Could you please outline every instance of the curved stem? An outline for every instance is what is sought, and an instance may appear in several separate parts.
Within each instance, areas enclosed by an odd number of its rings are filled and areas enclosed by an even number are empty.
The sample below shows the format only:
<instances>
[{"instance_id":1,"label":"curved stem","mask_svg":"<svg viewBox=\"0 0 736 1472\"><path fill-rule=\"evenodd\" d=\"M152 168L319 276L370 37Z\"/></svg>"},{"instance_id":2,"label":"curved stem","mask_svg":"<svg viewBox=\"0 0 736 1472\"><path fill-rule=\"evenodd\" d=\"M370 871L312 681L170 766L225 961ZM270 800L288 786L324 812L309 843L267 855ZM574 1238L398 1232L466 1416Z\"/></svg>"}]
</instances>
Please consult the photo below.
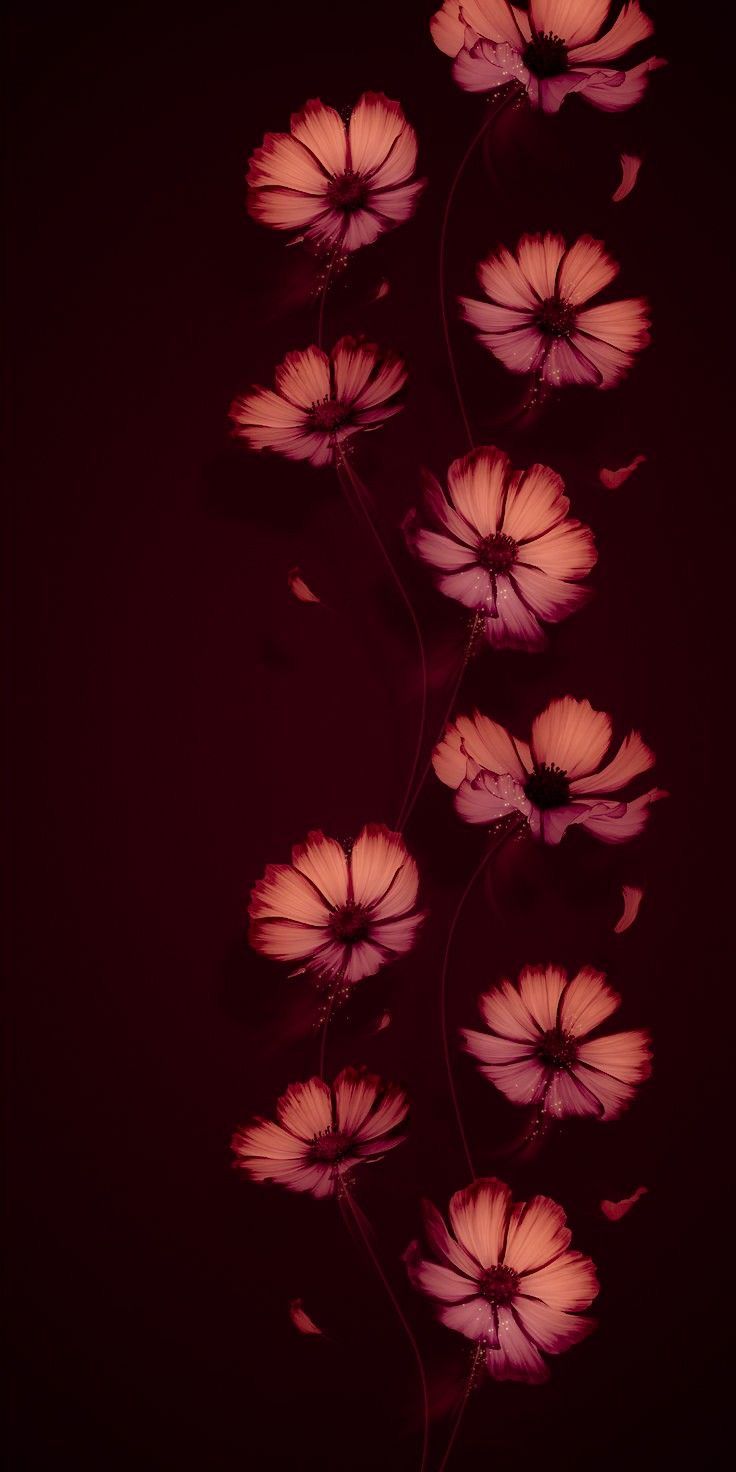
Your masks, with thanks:
<instances>
[{"instance_id":1,"label":"curved stem","mask_svg":"<svg viewBox=\"0 0 736 1472\"><path fill-rule=\"evenodd\" d=\"M353 507L353 497L347 494L345 482L347 481L353 493L354 499L368 527L406 609L415 634L421 670L421 691L420 714L416 744L408 779L396 821L396 830L401 831L408 799L413 787L422 750L426 720L428 680L426 655L422 633L412 602L371 515L363 492L365 488L354 470L347 460L340 446L336 445L335 450L338 479L349 504Z\"/></svg>"},{"instance_id":2,"label":"curved stem","mask_svg":"<svg viewBox=\"0 0 736 1472\"><path fill-rule=\"evenodd\" d=\"M471 1392L474 1387L478 1365L482 1351L478 1346L473 1355L470 1371L467 1378L462 1399L441 1461L436 1472L444 1472L448 1464L452 1450L454 1446L463 1421Z\"/></svg>"},{"instance_id":3,"label":"curved stem","mask_svg":"<svg viewBox=\"0 0 736 1472\"><path fill-rule=\"evenodd\" d=\"M449 1090L455 1114L458 1130L466 1160L472 1179L476 1180L476 1173L464 1126L454 1079L449 1043L447 1024L447 982L452 945L457 927L467 900L478 878L491 857L499 851L503 844L521 825L522 819L514 814L510 825L506 827L492 839L472 873L460 897L453 915L448 934L443 958L440 981L440 1010L443 1051Z\"/></svg>"},{"instance_id":4,"label":"curved stem","mask_svg":"<svg viewBox=\"0 0 736 1472\"><path fill-rule=\"evenodd\" d=\"M479 616L476 612L472 619L462 659L438 728L437 738L431 745L428 756L417 782L410 800L406 806L403 816L403 827L406 827L432 766L432 758L435 746L442 736L453 712L475 643L479 626Z\"/></svg>"},{"instance_id":5,"label":"curved stem","mask_svg":"<svg viewBox=\"0 0 736 1472\"><path fill-rule=\"evenodd\" d=\"M356 1210L349 1190L343 1178L340 1178L338 1200L348 1225L355 1230L360 1238L385 1289L410 1345L416 1364L420 1382L423 1405L422 1451L419 1472L425 1472L427 1465L429 1438L429 1398L425 1371L419 1347L411 1327L378 1258L363 1224L360 1212Z\"/></svg>"},{"instance_id":6,"label":"curved stem","mask_svg":"<svg viewBox=\"0 0 736 1472\"><path fill-rule=\"evenodd\" d=\"M445 344L456 397L470 451L474 448L474 439L462 393L453 350L448 318L446 296L446 245L451 210L457 189L469 159L491 124L496 121L506 106L518 96L517 86L512 83L511 88L494 109L490 105L481 125L469 143L452 180L445 205L441 228L439 250L439 289L440 311Z\"/></svg>"}]
</instances>

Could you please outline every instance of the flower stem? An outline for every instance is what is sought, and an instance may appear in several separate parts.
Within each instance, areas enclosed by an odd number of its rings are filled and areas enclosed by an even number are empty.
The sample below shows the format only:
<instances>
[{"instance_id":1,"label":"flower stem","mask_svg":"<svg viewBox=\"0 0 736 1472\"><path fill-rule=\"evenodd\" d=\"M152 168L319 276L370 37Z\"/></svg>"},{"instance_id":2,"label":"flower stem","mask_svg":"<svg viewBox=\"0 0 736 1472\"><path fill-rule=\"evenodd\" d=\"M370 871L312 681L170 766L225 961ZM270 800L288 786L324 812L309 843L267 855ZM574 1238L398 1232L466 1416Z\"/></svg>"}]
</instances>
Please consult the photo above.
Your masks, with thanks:
<instances>
[{"instance_id":1,"label":"flower stem","mask_svg":"<svg viewBox=\"0 0 736 1472\"><path fill-rule=\"evenodd\" d=\"M435 747L442 736L453 712L475 643L479 627L483 620L483 616L476 612L472 617L462 659L438 728L438 733L430 748L428 756L417 782L410 800L405 807L401 828L405 829L432 766L432 757Z\"/></svg>"},{"instance_id":2,"label":"flower stem","mask_svg":"<svg viewBox=\"0 0 736 1472\"><path fill-rule=\"evenodd\" d=\"M522 824L518 815L512 815L510 823L499 830L500 824L496 825L497 830L485 850L479 863L473 871L459 899L450 924L443 958L440 981L440 1016L444 1058L449 1089L461 1142L471 1177L476 1180L476 1173L465 1130L454 1078L449 1043L447 1023L447 983L451 950L456 930L467 900L479 876L492 856L497 854L506 841ZM506 824L507 820L502 818L501 823Z\"/></svg>"},{"instance_id":3,"label":"flower stem","mask_svg":"<svg viewBox=\"0 0 736 1472\"><path fill-rule=\"evenodd\" d=\"M478 1345L473 1355L470 1371L467 1378L464 1391L443 1457L436 1472L445 1472L448 1463L465 1415L471 1392L475 1384L478 1367L483 1355L482 1345Z\"/></svg>"},{"instance_id":4,"label":"flower stem","mask_svg":"<svg viewBox=\"0 0 736 1472\"><path fill-rule=\"evenodd\" d=\"M447 238L451 211L457 189L469 159L491 124L496 121L507 105L518 97L518 88L514 83L496 107L489 106L481 125L470 141L453 177L448 194L442 220L439 249L439 297L442 326L447 355L455 392L469 448L474 449L474 439L462 392L453 349L447 310L446 270Z\"/></svg>"},{"instance_id":5,"label":"flower stem","mask_svg":"<svg viewBox=\"0 0 736 1472\"><path fill-rule=\"evenodd\" d=\"M421 673L421 693L419 722L416 744L408 779L396 821L396 829L401 832L406 807L415 781L423 744L426 719L428 680L426 655L421 629L412 602L371 515L364 493L365 488L340 447L336 445L335 450L338 479L351 509L355 500L368 527L406 609L415 634ZM348 485L353 494L348 494Z\"/></svg>"},{"instance_id":6,"label":"flower stem","mask_svg":"<svg viewBox=\"0 0 736 1472\"><path fill-rule=\"evenodd\" d=\"M333 249L330 253L325 270L323 282L319 297L318 321L317 326L317 345L319 349L323 350L326 305L337 255L337 250Z\"/></svg>"},{"instance_id":7,"label":"flower stem","mask_svg":"<svg viewBox=\"0 0 736 1472\"><path fill-rule=\"evenodd\" d=\"M416 1364L420 1382L423 1405L422 1451L419 1472L426 1472L429 1438L429 1398L425 1371L420 1351L413 1331L386 1275L363 1224L362 1213L358 1211L343 1177L340 1177L338 1197L340 1208L347 1225L356 1231L362 1242L383 1285L410 1345Z\"/></svg>"},{"instance_id":8,"label":"flower stem","mask_svg":"<svg viewBox=\"0 0 736 1472\"><path fill-rule=\"evenodd\" d=\"M326 1054L329 1025L339 990L340 984L339 978L334 984L330 992L328 1001L322 1023L320 1038L319 1059L319 1076L324 1082L326 1065Z\"/></svg>"}]
</instances>

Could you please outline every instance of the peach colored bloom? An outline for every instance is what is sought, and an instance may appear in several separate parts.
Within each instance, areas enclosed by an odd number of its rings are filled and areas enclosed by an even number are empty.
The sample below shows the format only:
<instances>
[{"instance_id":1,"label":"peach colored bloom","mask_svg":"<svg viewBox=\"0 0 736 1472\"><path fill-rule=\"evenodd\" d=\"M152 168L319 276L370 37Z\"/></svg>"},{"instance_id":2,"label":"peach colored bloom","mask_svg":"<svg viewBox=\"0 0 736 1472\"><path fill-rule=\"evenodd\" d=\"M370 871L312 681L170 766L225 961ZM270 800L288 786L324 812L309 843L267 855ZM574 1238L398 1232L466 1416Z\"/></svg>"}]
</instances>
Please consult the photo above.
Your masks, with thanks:
<instances>
[{"instance_id":1,"label":"peach colored bloom","mask_svg":"<svg viewBox=\"0 0 736 1472\"><path fill-rule=\"evenodd\" d=\"M615 755L602 767L612 739L612 719L605 713L594 710L589 702L568 696L554 700L533 721L529 745L484 715L460 716L447 729L432 758L439 780L456 790L455 809L469 823L492 824L516 810L525 819L534 838L556 845L571 825L578 825L606 843L621 843L638 835L646 825L651 804L666 793L654 788L632 799L610 798L651 768L656 758L636 731L627 735Z\"/></svg>"},{"instance_id":2,"label":"peach colored bloom","mask_svg":"<svg viewBox=\"0 0 736 1472\"><path fill-rule=\"evenodd\" d=\"M403 1090L365 1071L349 1067L342 1070L331 1086L316 1076L306 1082L291 1084L276 1105L278 1124L261 1118L234 1133L232 1144L236 1166L245 1170L255 1182L273 1181L290 1189L323 1197L337 1194L341 1178L348 1176L357 1165L379 1159L388 1150L401 1143L406 1136L399 1130L408 1113L408 1100Z\"/></svg>"},{"instance_id":3,"label":"peach colored bloom","mask_svg":"<svg viewBox=\"0 0 736 1472\"><path fill-rule=\"evenodd\" d=\"M464 90L486 92L513 82L526 93L532 106L555 114L568 94L576 93L601 110L614 111L625 110L637 103L645 92L649 72L666 64L655 56L627 66L621 60L653 33L654 25L636 0L628 0L610 25L611 0L531 0L527 11L504 0L446 0L429 24L437 47L454 59L453 77Z\"/></svg>"},{"instance_id":4,"label":"peach colored bloom","mask_svg":"<svg viewBox=\"0 0 736 1472\"><path fill-rule=\"evenodd\" d=\"M524 235L513 254L504 247L479 264L477 277L489 301L460 297L462 316L476 328L480 341L513 373L534 373L543 382L555 387L581 383L604 389L614 387L628 371L636 354L650 342L648 301L640 297L587 306L618 274L618 267L599 241L585 235L569 246L560 235L549 233L542 235Z\"/></svg>"},{"instance_id":5,"label":"peach colored bloom","mask_svg":"<svg viewBox=\"0 0 736 1472\"><path fill-rule=\"evenodd\" d=\"M399 104L379 93L365 92L354 107L347 127L337 110L313 99L290 118L291 133L269 133L250 158L247 174L249 211L255 219L276 229L301 231L316 242L350 252L373 242L382 233L406 221L413 212L425 181L411 181L417 158L417 139Z\"/></svg>"},{"instance_id":6,"label":"peach colored bloom","mask_svg":"<svg viewBox=\"0 0 736 1472\"><path fill-rule=\"evenodd\" d=\"M568 515L569 505L560 476L543 465L535 465L524 471L514 471L507 454L493 447L482 447L453 462L449 468L447 498L435 478L427 475L425 486L426 515L432 530L411 522L407 534L418 555L434 569L440 591L485 614L485 635L494 647L533 650L543 648L547 640L541 621L552 623L567 617L589 597L580 582L594 565L597 555L591 530Z\"/></svg>"},{"instance_id":7,"label":"peach colored bloom","mask_svg":"<svg viewBox=\"0 0 736 1472\"><path fill-rule=\"evenodd\" d=\"M479 1063L480 1070L513 1104L537 1106L546 1115L558 1118L575 1115L593 1115L607 1121L618 1116L632 1100L636 1087L651 1074L649 1036L641 1030L589 1037L620 1005L621 998L606 984L605 976L586 966L571 981L560 967L525 967L516 986L507 980L481 996L479 1006L489 1032L460 1029L466 1047Z\"/></svg>"},{"instance_id":8,"label":"peach colored bloom","mask_svg":"<svg viewBox=\"0 0 736 1472\"><path fill-rule=\"evenodd\" d=\"M298 969L350 983L376 973L383 965L410 950L424 916L417 908L418 872L401 835L378 823L365 826L347 853L340 843L318 831L310 832L305 843L292 848L292 864L270 865L253 888L249 905L251 946L260 953L282 961L298 963Z\"/></svg>"},{"instance_id":9,"label":"peach colored bloom","mask_svg":"<svg viewBox=\"0 0 736 1472\"><path fill-rule=\"evenodd\" d=\"M451 1198L449 1209L450 1233L437 1209L429 1201L423 1204L425 1236L433 1258L424 1258L419 1242L412 1243L405 1257L411 1282L434 1300L440 1322L482 1345L487 1370L495 1379L542 1383L550 1373L542 1354L558 1354L582 1340L595 1326L594 1321L581 1316L599 1290L592 1260L569 1248L571 1237L563 1209L548 1197L536 1196L526 1203L512 1203L510 1188L495 1178L480 1179Z\"/></svg>"},{"instance_id":10,"label":"peach colored bloom","mask_svg":"<svg viewBox=\"0 0 736 1472\"><path fill-rule=\"evenodd\" d=\"M402 405L397 399L408 377L402 360L393 352L382 352L376 345L344 336L328 354L315 346L289 353L275 371L275 390L258 387L232 403L230 413L234 433L255 450L270 450L296 460L305 459L318 466L334 463L337 451L355 434L372 427L399 412Z\"/></svg>"}]
</instances>

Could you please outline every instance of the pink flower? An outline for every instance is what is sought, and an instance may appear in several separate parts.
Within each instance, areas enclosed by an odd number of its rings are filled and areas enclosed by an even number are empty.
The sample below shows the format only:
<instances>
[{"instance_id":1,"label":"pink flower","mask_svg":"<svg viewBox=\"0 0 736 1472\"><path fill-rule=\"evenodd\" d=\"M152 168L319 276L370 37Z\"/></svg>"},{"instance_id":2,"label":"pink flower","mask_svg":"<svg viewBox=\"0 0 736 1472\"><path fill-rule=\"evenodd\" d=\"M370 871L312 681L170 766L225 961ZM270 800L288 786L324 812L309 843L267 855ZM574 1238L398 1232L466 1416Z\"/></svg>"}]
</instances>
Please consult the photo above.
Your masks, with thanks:
<instances>
[{"instance_id":1,"label":"pink flower","mask_svg":"<svg viewBox=\"0 0 736 1472\"><path fill-rule=\"evenodd\" d=\"M480 1008L489 1032L461 1029L466 1048L478 1060L481 1072L515 1105L537 1105L544 1114L558 1118L575 1115L595 1115L607 1121L616 1117L629 1105L637 1085L651 1074L649 1035L640 1029L593 1038L589 1036L619 1007L621 999L607 984L603 975L585 966L571 981L560 968L524 968L517 987L507 980L480 997Z\"/></svg>"},{"instance_id":2,"label":"pink flower","mask_svg":"<svg viewBox=\"0 0 736 1472\"><path fill-rule=\"evenodd\" d=\"M479 1179L450 1198L450 1234L438 1210L429 1201L423 1205L426 1240L435 1260L423 1257L419 1243L413 1243L405 1257L412 1284L435 1300L437 1315L446 1326L481 1344L488 1373L496 1379L542 1383L550 1373L541 1353L557 1354L580 1342L595 1326L594 1321L580 1316L599 1291L593 1261L568 1247L571 1239L563 1209L548 1197L534 1196L529 1202L512 1204L510 1188L495 1178Z\"/></svg>"},{"instance_id":3,"label":"pink flower","mask_svg":"<svg viewBox=\"0 0 736 1472\"><path fill-rule=\"evenodd\" d=\"M338 450L356 433L371 428L400 411L402 405L396 399L408 378L402 360L394 353L381 351L376 345L344 336L333 348L329 356L317 346L289 353L275 371L275 391L258 387L233 402L230 412L235 434L256 450L271 450L296 460L308 460L319 467L334 462Z\"/></svg>"},{"instance_id":4,"label":"pink flower","mask_svg":"<svg viewBox=\"0 0 736 1472\"><path fill-rule=\"evenodd\" d=\"M666 64L654 56L626 68L620 60L653 34L653 23L635 0L627 0L610 26L611 0L531 0L527 11L504 0L445 0L441 9L433 15L430 25L435 43L444 53L454 58L453 75L460 88L483 93L514 82L525 91L532 106L551 114L557 112L568 93L578 93L602 111L624 110L639 102L646 88L649 72Z\"/></svg>"},{"instance_id":5,"label":"pink flower","mask_svg":"<svg viewBox=\"0 0 736 1472\"><path fill-rule=\"evenodd\" d=\"M552 701L532 724L530 745L484 715L461 716L448 727L432 758L436 773L443 783L456 789L455 809L466 822L491 824L515 811L524 817L534 838L556 845L571 825L579 825L606 843L622 843L638 835L646 825L651 804L666 793L654 788L630 800L611 799L608 795L621 790L650 768L656 759L637 731L631 732L605 766L601 766L612 740L612 721L606 713L594 710L589 702L568 696Z\"/></svg>"},{"instance_id":6,"label":"pink flower","mask_svg":"<svg viewBox=\"0 0 736 1472\"><path fill-rule=\"evenodd\" d=\"M406 1138L399 1130L408 1113L408 1099L400 1088L364 1071L348 1067L342 1070L331 1086L316 1076L304 1083L292 1083L277 1104L278 1124L261 1118L236 1132L232 1140L236 1166L245 1170L255 1182L273 1181L294 1191L309 1192L318 1198L337 1194L341 1179L362 1163L375 1161Z\"/></svg>"},{"instance_id":7,"label":"pink flower","mask_svg":"<svg viewBox=\"0 0 736 1472\"><path fill-rule=\"evenodd\" d=\"M580 607L589 594L579 583L594 565L597 555L591 530L568 515L569 505L560 476L539 464L525 471L515 471L503 451L490 447L475 450L450 464L447 499L435 477L426 477L426 508L433 530L410 524L408 536L419 556L435 570L435 580L442 593L484 613L486 637L494 647L533 650L542 648L547 640L540 620L558 622Z\"/></svg>"},{"instance_id":8,"label":"pink flower","mask_svg":"<svg viewBox=\"0 0 736 1472\"><path fill-rule=\"evenodd\" d=\"M424 181L409 182L416 165L417 139L399 104L379 93L365 92L353 109L347 128L337 110L313 99L290 118L291 133L269 133L250 158L247 174L249 213L257 220L276 229L301 231L314 240L349 253L372 242L382 233L406 221L413 212Z\"/></svg>"},{"instance_id":9,"label":"pink flower","mask_svg":"<svg viewBox=\"0 0 736 1472\"><path fill-rule=\"evenodd\" d=\"M376 973L383 965L410 950L424 916L417 910L418 872L401 835L377 823L365 826L347 854L341 844L319 831L310 832L305 843L292 848L292 864L270 865L253 888L249 905L251 946L260 953L282 961L299 963L298 969L350 983Z\"/></svg>"},{"instance_id":10,"label":"pink flower","mask_svg":"<svg viewBox=\"0 0 736 1472\"><path fill-rule=\"evenodd\" d=\"M585 235L568 247L560 235L523 235L514 254L503 248L478 265L478 279L489 301L460 297L462 316L476 328L480 341L513 373L534 373L548 385L585 384L603 389L615 386L630 368L636 353L650 343L648 302L638 297L586 307L586 303L614 279L619 269L600 242Z\"/></svg>"}]
</instances>

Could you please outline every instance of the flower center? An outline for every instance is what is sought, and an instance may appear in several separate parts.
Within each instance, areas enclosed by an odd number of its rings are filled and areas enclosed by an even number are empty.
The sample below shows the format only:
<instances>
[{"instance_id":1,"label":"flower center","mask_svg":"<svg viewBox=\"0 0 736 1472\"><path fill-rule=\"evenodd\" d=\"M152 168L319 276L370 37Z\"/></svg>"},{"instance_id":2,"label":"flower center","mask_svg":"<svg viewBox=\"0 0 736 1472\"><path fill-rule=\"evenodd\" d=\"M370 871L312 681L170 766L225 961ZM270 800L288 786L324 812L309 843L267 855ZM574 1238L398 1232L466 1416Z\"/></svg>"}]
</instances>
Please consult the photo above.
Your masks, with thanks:
<instances>
[{"instance_id":1,"label":"flower center","mask_svg":"<svg viewBox=\"0 0 736 1472\"><path fill-rule=\"evenodd\" d=\"M478 563L489 571L497 573L505 572L514 564L517 554L517 546L514 540L503 533L493 533L486 537L479 543L476 554Z\"/></svg>"},{"instance_id":2,"label":"flower center","mask_svg":"<svg viewBox=\"0 0 736 1472\"><path fill-rule=\"evenodd\" d=\"M330 181L327 190L327 200L336 208L349 213L364 207L367 195L365 182L360 175L349 170Z\"/></svg>"},{"instance_id":3,"label":"flower center","mask_svg":"<svg viewBox=\"0 0 736 1472\"><path fill-rule=\"evenodd\" d=\"M310 1154L313 1161L325 1164L336 1164L347 1156L350 1152L352 1137L334 1129L330 1129L317 1136L311 1141Z\"/></svg>"},{"instance_id":4,"label":"flower center","mask_svg":"<svg viewBox=\"0 0 736 1472\"><path fill-rule=\"evenodd\" d=\"M574 307L566 301L554 297L546 300L542 303L537 313L536 320L538 326L542 332L551 337L564 337L569 335L575 325L576 315Z\"/></svg>"},{"instance_id":5,"label":"flower center","mask_svg":"<svg viewBox=\"0 0 736 1472\"><path fill-rule=\"evenodd\" d=\"M567 49L564 40L550 32L542 32L528 44L523 53L524 64L538 78L548 78L564 73L567 69Z\"/></svg>"},{"instance_id":6,"label":"flower center","mask_svg":"<svg viewBox=\"0 0 736 1472\"><path fill-rule=\"evenodd\" d=\"M310 411L311 422L314 429L330 434L345 424L349 422L350 416L349 407L336 400L328 398L312 405Z\"/></svg>"},{"instance_id":7,"label":"flower center","mask_svg":"<svg viewBox=\"0 0 736 1472\"><path fill-rule=\"evenodd\" d=\"M359 905L353 904L347 904L333 913L330 922L330 928L335 939L345 944L353 944L367 938L370 932L370 924L367 911Z\"/></svg>"},{"instance_id":8,"label":"flower center","mask_svg":"<svg viewBox=\"0 0 736 1472\"><path fill-rule=\"evenodd\" d=\"M573 1034L566 1033L559 1028L553 1028L544 1033L538 1048L540 1060L548 1066L558 1069L566 1068L575 1062L577 1055L576 1039Z\"/></svg>"},{"instance_id":9,"label":"flower center","mask_svg":"<svg viewBox=\"0 0 736 1472\"><path fill-rule=\"evenodd\" d=\"M508 1267L503 1265L496 1265L484 1271L479 1281L478 1288L479 1294L492 1304L497 1306L509 1303L515 1296L518 1291L519 1280L518 1274Z\"/></svg>"},{"instance_id":10,"label":"flower center","mask_svg":"<svg viewBox=\"0 0 736 1472\"><path fill-rule=\"evenodd\" d=\"M545 810L565 805L569 799L569 783L566 772L554 764L541 763L528 778L524 788L526 795L537 809Z\"/></svg>"}]
</instances>

